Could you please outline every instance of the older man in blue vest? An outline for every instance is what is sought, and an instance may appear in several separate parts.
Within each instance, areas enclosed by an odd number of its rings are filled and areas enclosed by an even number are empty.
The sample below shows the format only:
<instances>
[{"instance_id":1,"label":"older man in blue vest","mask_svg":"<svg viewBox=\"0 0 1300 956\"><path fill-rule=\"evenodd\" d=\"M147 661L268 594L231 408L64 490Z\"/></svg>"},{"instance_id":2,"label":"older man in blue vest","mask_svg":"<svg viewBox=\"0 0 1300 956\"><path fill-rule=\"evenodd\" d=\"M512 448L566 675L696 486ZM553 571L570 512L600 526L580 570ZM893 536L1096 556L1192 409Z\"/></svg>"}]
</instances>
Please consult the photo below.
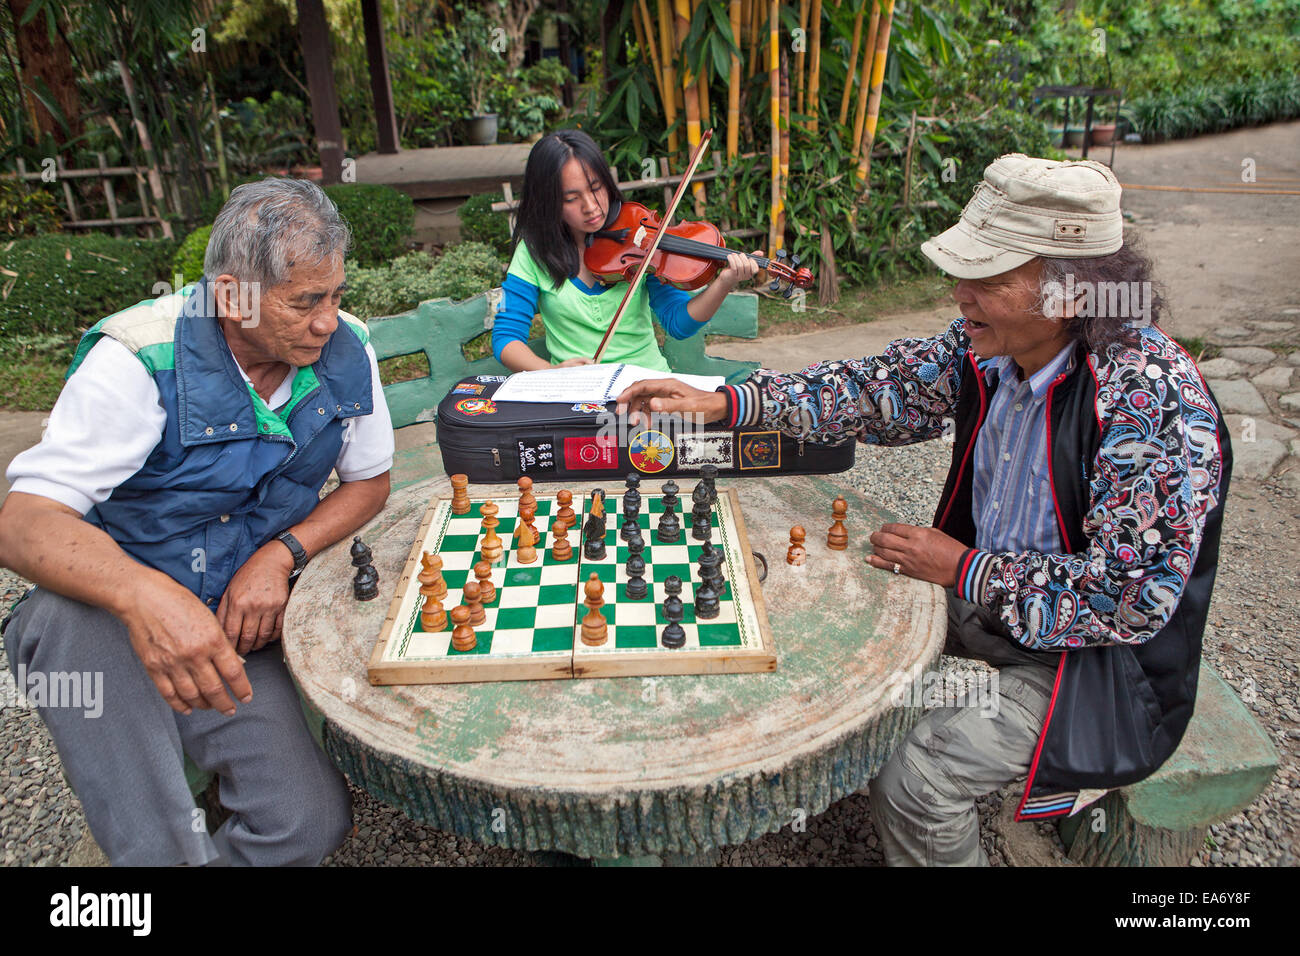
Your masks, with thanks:
<instances>
[{"instance_id":1,"label":"older man in blue vest","mask_svg":"<svg viewBox=\"0 0 1300 956\"><path fill-rule=\"evenodd\" d=\"M201 283L106 318L85 333L41 444L16 457L7 472L13 486L0 511L0 562L37 584L14 611L3 636L12 669L22 675L102 674L102 714L49 699L40 708L95 838L113 864L316 864L340 844L351 825L346 783L312 739L277 642L292 581L312 556L357 529L381 510L388 493L394 441L365 326L339 310L349 232L331 201L311 183L270 179L236 188L214 224ZM198 816L184 774L184 754L220 778L220 802L233 813L211 837ZM334 470L341 484L322 499L319 493Z\"/></svg>"}]
</instances>

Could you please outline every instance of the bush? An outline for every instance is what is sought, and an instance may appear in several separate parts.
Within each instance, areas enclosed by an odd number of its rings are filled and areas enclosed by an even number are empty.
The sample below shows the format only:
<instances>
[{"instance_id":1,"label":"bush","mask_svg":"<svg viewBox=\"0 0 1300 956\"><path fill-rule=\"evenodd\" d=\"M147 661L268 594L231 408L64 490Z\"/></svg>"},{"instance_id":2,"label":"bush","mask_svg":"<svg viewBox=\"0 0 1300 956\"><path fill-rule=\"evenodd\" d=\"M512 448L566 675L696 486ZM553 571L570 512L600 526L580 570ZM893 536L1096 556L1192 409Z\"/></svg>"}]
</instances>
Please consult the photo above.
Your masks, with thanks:
<instances>
[{"instance_id":1,"label":"bush","mask_svg":"<svg viewBox=\"0 0 1300 956\"><path fill-rule=\"evenodd\" d=\"M30 191L14 180L0 180L0 221L4 222L5 232L9 238L35 235L61 231L61 214L53 195L45 189L36 188Z\"/></svg>"},{"instance_id":2,"label":"bush","mask_svg":"<svg viewBox=\"0 0 1300 956\"><path fill-rule=\"evenodd\" d=\"M969 199L975 187L982 179L985 168L1000 156L1009 153L1022 153L1032 157L1063 159L1068 158L1055 147L1049 133L1040 119L1002 107L998 107L982 118L960 118L952 122L946 131L951 140L942 149L944 156L957 159L956 190L963 204Z\"/></svg>"},{"instance_id":3,"label":"bush","mask_svg":"<svg viewBox=\"0 0 1300 956\"><path fill-rule=\"evenodd\" d=\"M350 262L347 271L347 288L342 299L342 308L364 319L409 311L422 301L443 297L462 300L499 285L503 276L503 265L492 248L481 243L467 242L451 248L438 258L424 252L412 252L397 259L387 266L369 268Z\"/></svg>"},{"instance_id":4,"label":"bush","mask_svg":"<svg viewBox=\"0 0 1300 956\"><path fill-rule=\"evenodd\" d=\"M172 272L183 277L180 285L196 282L202 277L205 252L212 229L212 225L206 225L190 233L181 243L172 261Z\"/></svg>"},{"instance_id":5,"label":"bush","mask_svg":"<svg viewBox=\"0 0 1300 956\"><path fill-rule=\"evenodd\" d=\"M1188 137L1227 129L1300 117L1300 78L1293 76L1246 78L1227 84L1209 84L1191 87L1173 92L1139 97L1125 108L1144 141L1151 142Z\"/></svg>"},{"instance_id":6,"label":"bush","mask_svg":"<svg viewBox=\"0 0 1300 956\"><path fill-rule=\"evenodd\" d=\"M7 298L0 302L0 336L72 336L102 318L156 295L152 288L160 280L170 282L169 269L178 244L173 240L121 238L93 234L81 236L49 235L20 239L0 247L0 267L18 274Z\"/></svg>"},{"instance_id":7,"label":"bush","mask_svg":"<svg viewBox=\"0 0 1300 956\"><path fill-rule=\"evenodd\" d=\"M474 195L459 207L458 213L461 223L461 236L463 240L486 244L492 247L501 256L509 256L510 238L508 214L492 211L491 204L505 200L503 194L497 193Z\"/></svg>"},{"instance_id":8,"label":"bush","mask_svg":"<svg viewBox=\"0 0 1300 956\"><path fill-rule=\"evenodd\" d=\"M412 234L414 222L414 204L409 196L391 187L377 184L338 184L325 187L325 191L349 225L353 235L353 256L360 265L371 267L388 263L404 251L406 241Z\"/></svg>"}]
</instances>

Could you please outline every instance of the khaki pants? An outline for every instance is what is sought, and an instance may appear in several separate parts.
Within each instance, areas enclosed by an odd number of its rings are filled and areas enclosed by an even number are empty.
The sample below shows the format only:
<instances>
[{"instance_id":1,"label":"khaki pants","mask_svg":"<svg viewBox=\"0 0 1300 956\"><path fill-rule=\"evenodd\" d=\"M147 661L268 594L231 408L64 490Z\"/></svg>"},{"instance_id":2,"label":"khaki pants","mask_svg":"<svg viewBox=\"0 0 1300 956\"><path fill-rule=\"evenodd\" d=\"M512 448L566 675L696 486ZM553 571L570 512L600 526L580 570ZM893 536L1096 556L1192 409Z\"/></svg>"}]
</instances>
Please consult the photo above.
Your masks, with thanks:
<instances>
[{"instance_id":1,"label":"khaki pants","mask_svg":"<svg viewBox=\"0 0 1300 956\"><path fill-rule=\"evenodd\" d=\"M870 785L870 802L876 827L888 866L989 865L979 840L979 820L974 800L1026 776L1050 700L1058 654L1025 652L1009 635L994 614L956 597L948 591L948 631L945 654L981 660L997 668L997 681L978 705L941 706L926 713Z\"/></svg>"}]
</instances>

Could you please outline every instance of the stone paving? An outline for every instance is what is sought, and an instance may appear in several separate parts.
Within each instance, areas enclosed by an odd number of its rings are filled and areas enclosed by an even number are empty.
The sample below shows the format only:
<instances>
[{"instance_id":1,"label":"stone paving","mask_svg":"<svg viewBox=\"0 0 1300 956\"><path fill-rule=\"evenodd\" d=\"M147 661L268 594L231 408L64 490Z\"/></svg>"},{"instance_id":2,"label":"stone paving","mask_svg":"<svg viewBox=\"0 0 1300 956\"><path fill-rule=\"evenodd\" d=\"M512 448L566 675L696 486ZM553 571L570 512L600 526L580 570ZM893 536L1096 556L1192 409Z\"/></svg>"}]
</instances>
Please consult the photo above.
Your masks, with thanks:
<instances>
[{"instance_id":1,"label":"stone paving","mask_svg":"<svg viewBox=\"0 0 1300 956\"><path fill-rule=\"evenodd\" d=\"M1300 308L1286 308L1277 319L1246 320L1243 325L1222 326L1207 336L1207 344L1219 347L1217 357L1199 362L1202 371L1224 412L1230 430L1234 457L1234 477L1265 479L1276 476L1300 493L1300 332Z\"/></svg>"}]
</instances>

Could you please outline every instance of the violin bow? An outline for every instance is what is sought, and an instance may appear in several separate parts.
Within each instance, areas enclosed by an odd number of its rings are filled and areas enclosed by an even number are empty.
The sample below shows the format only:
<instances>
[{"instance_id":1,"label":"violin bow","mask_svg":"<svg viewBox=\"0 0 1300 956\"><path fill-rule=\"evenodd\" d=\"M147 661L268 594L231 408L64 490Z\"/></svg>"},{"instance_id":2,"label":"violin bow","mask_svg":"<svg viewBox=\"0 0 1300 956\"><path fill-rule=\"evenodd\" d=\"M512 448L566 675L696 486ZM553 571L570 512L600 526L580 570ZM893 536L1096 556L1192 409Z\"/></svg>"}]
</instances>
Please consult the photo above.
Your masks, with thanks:
<instances>
[{"instance_id":1,"label":"violin bow","mask_svg":"<svg viewBox=\"0 0 1300 956\"><path fill-rule=\"evenodd\" d=\"M602 356L623 317L632 297L647 271L651 260L658 248L661 238L667 230L686 189L698 166L713 135L713 129L703 131L701 139L678 186L655 234L628 286L608 329L602 338L595 352L593 361L599 365Z\"/></svg>"}]
</instances>

